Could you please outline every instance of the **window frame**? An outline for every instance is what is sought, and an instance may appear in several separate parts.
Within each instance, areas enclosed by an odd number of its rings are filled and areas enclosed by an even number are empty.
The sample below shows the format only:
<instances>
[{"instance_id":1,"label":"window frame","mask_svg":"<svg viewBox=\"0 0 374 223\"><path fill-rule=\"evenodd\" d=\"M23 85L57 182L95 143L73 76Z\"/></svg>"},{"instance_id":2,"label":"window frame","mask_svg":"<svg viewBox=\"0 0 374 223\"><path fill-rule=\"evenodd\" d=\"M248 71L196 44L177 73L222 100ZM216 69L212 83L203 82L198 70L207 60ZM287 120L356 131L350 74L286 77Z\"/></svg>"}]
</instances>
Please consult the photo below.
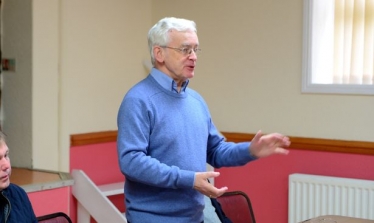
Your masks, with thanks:
<instances>
[{"instance_id":1,"label":"window frame","mask_svg":"<svg viewBox=\"0 0 374 223\"><path fill-rule=\"evenodd\" d=\"M302 93L311 93L334 94L338 94L361 95L374 95L374 85L367 85L345 84L318 84L312 83L312 49L312 24L313 20L312 16L313 8L313 4L311 3L315 0L303 0L304 7L303 10L303 45L302 52L303 50L302 61Z\"/></svg>"}]
</instances>

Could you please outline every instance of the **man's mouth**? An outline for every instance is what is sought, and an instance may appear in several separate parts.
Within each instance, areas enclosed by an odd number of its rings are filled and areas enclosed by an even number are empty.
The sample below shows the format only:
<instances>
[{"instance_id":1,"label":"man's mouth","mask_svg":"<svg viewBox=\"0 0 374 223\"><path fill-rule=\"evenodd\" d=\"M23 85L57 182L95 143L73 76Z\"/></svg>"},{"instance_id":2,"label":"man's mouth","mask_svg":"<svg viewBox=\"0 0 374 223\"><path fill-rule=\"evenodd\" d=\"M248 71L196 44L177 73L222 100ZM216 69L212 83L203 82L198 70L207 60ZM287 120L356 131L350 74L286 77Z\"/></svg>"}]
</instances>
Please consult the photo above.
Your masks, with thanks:
<instances>
[{"instance_id":1,"label":"man's mouth","mask_svg":"<svg viewBox=\"0 0 374 223\"><path fill-rule=\"evenodd\" d=\"M7 180L9 177L9 175L7 174L5 175L0 177L1 180Z\"/></svg>"}]
</instances>

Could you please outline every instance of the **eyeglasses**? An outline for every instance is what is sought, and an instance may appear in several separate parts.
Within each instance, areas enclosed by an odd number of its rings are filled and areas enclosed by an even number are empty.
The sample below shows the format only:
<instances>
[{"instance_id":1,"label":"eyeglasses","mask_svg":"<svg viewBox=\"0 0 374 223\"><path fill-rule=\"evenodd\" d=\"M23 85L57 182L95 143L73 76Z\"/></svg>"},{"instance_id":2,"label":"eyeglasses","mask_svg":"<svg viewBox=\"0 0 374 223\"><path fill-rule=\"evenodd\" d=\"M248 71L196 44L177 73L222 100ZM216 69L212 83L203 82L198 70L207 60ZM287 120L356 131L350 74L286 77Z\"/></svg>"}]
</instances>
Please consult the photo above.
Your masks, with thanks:
<instances>
[{"instance_id":1,"label":"eyeglasses","mask_svg":"<svg viewBox=\"0 0 374 223\"><path fill-rule=\"evenodd\" d=\"M162 48L166 48L173 49L181 53L185 56L188 56L192 54L193 51L197 56L201 51L201 49L199 48L191 48L189 47L177 48L165 46L161 46Z\"/></svg>"}]
</instances>

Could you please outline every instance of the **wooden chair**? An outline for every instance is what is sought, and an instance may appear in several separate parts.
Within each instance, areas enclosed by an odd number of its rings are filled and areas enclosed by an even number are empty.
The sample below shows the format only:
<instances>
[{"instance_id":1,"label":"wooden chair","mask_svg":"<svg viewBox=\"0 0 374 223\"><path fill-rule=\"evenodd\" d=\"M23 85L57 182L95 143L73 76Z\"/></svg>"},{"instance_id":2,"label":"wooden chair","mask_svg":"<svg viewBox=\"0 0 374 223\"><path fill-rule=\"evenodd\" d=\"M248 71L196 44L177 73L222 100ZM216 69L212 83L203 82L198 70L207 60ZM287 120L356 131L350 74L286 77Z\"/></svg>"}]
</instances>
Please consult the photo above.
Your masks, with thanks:
<instances>
[{"instance_id":1,"label":"wooden chair","mask_svg":"<svg viewBox=\"0 0 374 223\"><path fill-rule=\"evenodd\" d=\"M217 200L220 204L222 209L227 217L234 223L256 223L254 214L251 203L249 198L244 192L240 191L234 191L230 192L225 192L222 196L217 198Z\"/></svg>"},{"instance_id":2,"label":"wooden chair","mask_svg":"<svg viewBox=\"0 0 374 223\"><path fill-rule=\"evenodd\" d=\"M55 212L57 213L53 213L37 217L38 222L41 223L72 223L72 222L69 216L62 212Z\"/></svg>"}]
</instances>

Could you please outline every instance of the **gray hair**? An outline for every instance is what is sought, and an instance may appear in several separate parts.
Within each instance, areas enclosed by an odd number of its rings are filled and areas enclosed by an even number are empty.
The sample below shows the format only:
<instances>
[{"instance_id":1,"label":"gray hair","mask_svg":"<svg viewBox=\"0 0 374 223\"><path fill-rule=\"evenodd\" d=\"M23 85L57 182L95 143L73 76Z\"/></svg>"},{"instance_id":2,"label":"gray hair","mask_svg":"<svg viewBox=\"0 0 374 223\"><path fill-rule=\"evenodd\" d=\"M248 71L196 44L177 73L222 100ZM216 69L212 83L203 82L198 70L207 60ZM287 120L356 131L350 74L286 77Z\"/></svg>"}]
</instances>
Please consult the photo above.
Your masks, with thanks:
<instances>
[{"instance_id":1,"label":"gray hair","mask_svg":"<svg viewBox=\"0 0 374 223\"><path fill-rule=\"evenodd\" d=\"M4 131L0 130L0 145L2 143L6 143L6 135L2 132Z\"/></svg>"},{"instance_id":2,"label":"gray hair","mask_svg":"<svg viewBox=\"0 0 374 223\"><path fill-rule=\"evenodd\" d=\"M174 30L182 32L187 31L192 31L197 33L196 24L194 21L189 20L180 18L171 17L167 17L162 19L158 22L149 30L148 35L148 45L151 57L151 61L154 66L154 64L155 60L153 52L153 48L155 45L162 46L166 46L169 42L169 32L170 30Z\"/></svg>"}]
</instances>

